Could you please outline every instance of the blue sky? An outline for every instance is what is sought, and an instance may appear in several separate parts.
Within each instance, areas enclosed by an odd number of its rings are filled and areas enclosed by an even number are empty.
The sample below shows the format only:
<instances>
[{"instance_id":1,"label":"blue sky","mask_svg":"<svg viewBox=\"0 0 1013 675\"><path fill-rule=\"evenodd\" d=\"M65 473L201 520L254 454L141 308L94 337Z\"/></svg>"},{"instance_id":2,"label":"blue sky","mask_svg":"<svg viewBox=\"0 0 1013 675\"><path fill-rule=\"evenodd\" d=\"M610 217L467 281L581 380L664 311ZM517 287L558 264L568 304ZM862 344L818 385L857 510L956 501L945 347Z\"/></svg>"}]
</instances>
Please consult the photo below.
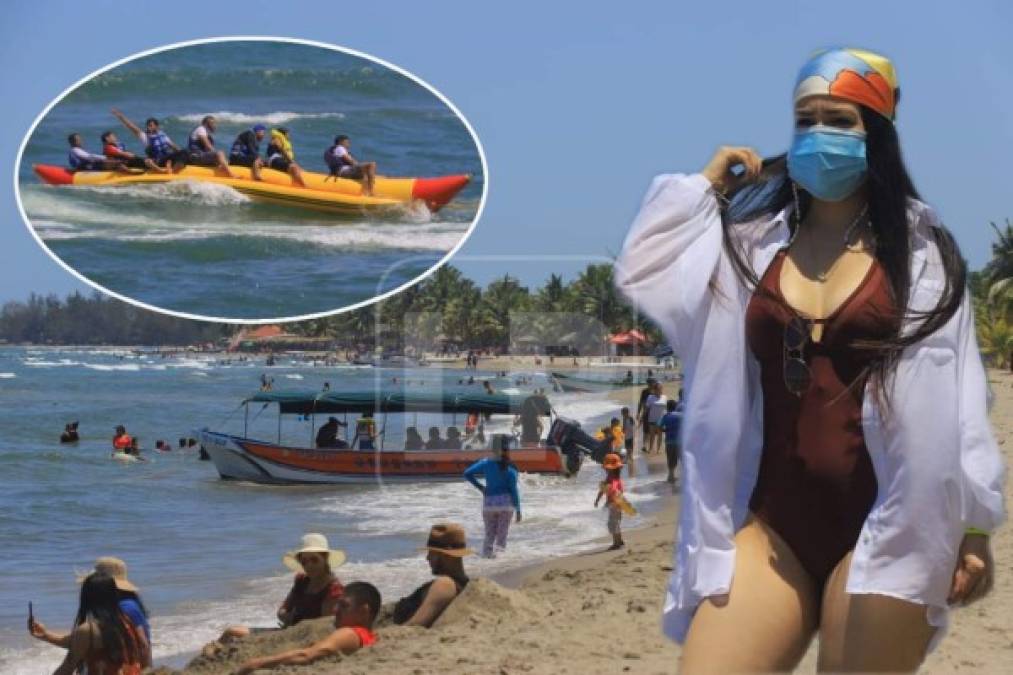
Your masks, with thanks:
<instances>
[{"instance_id":1,"label":"blue sky","mask_svg":"<svg viewBox=\"0 0 1013 675\"><path fill-rule=\"evenodd\" d=\"M224 35L273 35L317 40L360 50L408 69L446 94L468 118L485 145L491 190L481 222L454 262L482 283L507 271L536 286L554 271L570 278L584 263L616 252L650 178L656 173L699 171L718 144L750 145L766 156L784 151L791 132L790 94L795 72L814 47L843 44L878 50L894 59L903 93L897 122L907 163L922 196L939 210L975 270L989 258L990 222L1012 217L1008 152L1013 148L1013 4L1002 2L751 2L505 3L457 2L423 3L279 2L52 2L10 3L1 29L0 60L7 68L0 87L6 127L0 135L0 300L20 299L32 291L64 293L82 286L40 250L21 222L11 185L17 149L36 115L62 90L91 71L136 52L177 41Z\"/></svg>"}]
</instances>

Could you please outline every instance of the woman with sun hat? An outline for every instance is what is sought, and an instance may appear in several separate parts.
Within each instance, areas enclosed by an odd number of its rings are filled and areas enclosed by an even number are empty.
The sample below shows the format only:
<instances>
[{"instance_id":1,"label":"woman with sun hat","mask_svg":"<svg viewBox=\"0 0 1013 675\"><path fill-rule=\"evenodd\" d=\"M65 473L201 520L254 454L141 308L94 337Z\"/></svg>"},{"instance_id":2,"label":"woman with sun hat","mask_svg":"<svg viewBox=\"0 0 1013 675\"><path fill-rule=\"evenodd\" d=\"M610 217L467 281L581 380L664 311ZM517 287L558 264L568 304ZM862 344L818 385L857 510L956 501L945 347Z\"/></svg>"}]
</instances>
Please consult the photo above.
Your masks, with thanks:
<instances>
[{"instance_id":1,"label":"woman with sun hat","mask_svg":"<svg viewBox=\"0 0 1013 675\"><path fill-rule=\"evenodd\" d=\"M204 648L204 655L208 656L217 651L221 644L256 633L276 630L294 625L304 620L333 615L338 602L343 593L343 586L333 571L345 562L346 556L342 550L330 549L326 536L319 533L303 534L301 547L285 554L281 561L296 574L292 587L277 612L279 626L274 628L252 628L245 626L233 626L226 629L218 640Z\"/></svg>"},{"instance_id":2,"label":"woman with sun hat","mask_svg":"<svg viewBox=\"0 0 1013 675\"><path fill-rule=\"evenodd\" d=\"M685 416L684 486L674 568L664 606L664 630L683 646L682 672L781 671L793 669L818 634L820 670L913 671L942 635L950 605L977 600L990 589L993 569L988 536L1004 519L1004 467L987 418L987 383L976 340L965 266L956 244L930 207L921 201L901 158L895 121L899 87L889 59L861 49L831 49L816 53L801 69L794 92L794 136L788 154L764 161L749 147L721 147L699 175L659 175L649 190L614 269L618 288L660 326L684 363L686 385L694 391Z\"/></svg>"}]
</instances>

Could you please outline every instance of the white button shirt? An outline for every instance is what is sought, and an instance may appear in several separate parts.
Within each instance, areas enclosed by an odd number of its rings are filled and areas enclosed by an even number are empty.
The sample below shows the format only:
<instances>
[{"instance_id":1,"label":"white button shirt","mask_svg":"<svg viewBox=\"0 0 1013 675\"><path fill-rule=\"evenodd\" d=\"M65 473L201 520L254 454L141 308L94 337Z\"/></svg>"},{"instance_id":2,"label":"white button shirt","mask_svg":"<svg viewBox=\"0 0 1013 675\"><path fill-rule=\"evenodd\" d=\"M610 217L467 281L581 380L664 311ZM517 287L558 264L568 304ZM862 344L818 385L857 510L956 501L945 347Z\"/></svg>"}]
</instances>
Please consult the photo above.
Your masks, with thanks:
<instances>
[{"instance_id":1,"label":"white button shirt","mask_svg":"<svg viewBox=\"0 0 1013 675\"><path fill-rule=\"evenodd\" d=\"M688 402L682 428L683 486L674 565L664 604L663 626L667 635L681 644L697 606L704 598L730 591L735 561L734 535L747 518L748 501L756 483L763 438L762 394L759 365L746 343L745 316L751 293L738 279L723 245L719 207L710 183L704 176L675 174L655 177L614 266L618 290L659 326L683 363ZM878 484L878 494L855 546L846 587L847 592L882 594L926 605L928 622L943 629L946 624L948 594L960 544L967 526L992 531L1005 519L1003 493L1005 469L987 418L989 401L986 377L976 341L970 297L966 290L959 310L942 329L903 351L893 379L887 382L890 410L882 410L869 385L863 395L862 428ZM940 225L931 207L912 199L907 213L912 226L910 310L935 308L944 286L943 268L931 228ZM758 278L779 250L788 244L788 207L779 214L736 226L735 235Z\"/></svg>"}]
</instances>

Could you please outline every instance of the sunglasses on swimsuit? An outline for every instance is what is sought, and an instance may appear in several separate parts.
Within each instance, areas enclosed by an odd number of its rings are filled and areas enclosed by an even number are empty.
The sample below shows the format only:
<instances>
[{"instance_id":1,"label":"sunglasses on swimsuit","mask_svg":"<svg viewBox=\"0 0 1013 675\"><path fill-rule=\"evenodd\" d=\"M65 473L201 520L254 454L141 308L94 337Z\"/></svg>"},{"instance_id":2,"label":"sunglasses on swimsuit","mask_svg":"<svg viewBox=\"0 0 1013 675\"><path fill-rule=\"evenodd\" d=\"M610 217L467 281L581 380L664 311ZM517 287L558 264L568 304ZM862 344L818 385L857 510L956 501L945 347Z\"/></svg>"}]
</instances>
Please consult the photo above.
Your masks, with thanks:
<instances>
[{"instance_id":1,"label":"sunglasses on swimsuit","mask_svg":"<svg viewBox=\"0 0 1013 675\"><path fill-rule=\"evenodd\" d=\"M809 388L812 378L811 370L805 360L804 349L810 340L812 324L821 322L818 320L805 318L792 311L793 317L785 326L783 340L783 379L788 390L797 397L801 397Z\"/></svg>"}]
</instances>

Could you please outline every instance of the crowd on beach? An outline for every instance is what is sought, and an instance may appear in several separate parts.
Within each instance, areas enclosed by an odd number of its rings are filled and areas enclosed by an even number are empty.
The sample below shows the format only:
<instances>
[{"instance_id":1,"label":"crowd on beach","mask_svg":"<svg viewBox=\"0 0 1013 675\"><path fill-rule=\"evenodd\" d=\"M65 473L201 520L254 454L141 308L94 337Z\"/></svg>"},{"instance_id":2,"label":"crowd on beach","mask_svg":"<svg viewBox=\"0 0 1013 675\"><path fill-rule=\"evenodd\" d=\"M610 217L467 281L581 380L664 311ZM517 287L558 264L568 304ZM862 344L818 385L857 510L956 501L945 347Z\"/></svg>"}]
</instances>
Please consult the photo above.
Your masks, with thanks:
<instances>
[{"instance_id":1,"label":"crowd on beach","mask_svg":"<svg viewBox=\"0 0 1013 675\"><path fill-rule=\"evenodd\" d=\"M217 121L213 115L207 115L188 134L186 147L179 147L161 128L160 121L154 117L148 117L143 130L116 108L111 112L143 145L143 156L130 152L111 129L100 135L101 154L88 152L79 133L69 133L68 167L72 171L103 171L177 173L187 165L210 167L227 178L239 178L231 167L247 167L254 182L263 180L261 169L268 168L289 174L294 184L306 188L302 167L297 163L289 129L281 126L270 129L264 124L256 124L238 134L227 152L215 144ZM361 181L364 195L372 195L376 176L376 162L359 162L350 152L351 141L348 135L338 134L323 154L323 160L328 170L328 178L342 178ZM260 144L269 136L265 153L261 157Z\"/></svg>"},{"instance_id":2,"label":"crowd on beach","mask_svg":"<svg viewBox=\"0 0 1013 675\"><path fill-rule=\"evenodd\" d=\"M344 552L331 548L324 533L306 533L300 547L283 555L283 563L296 573L290 590L278 607L275 626L227 626L218 639L204 648L202 656L213 657L229 644L252 635L288 628L308 619L333 616L334 628L327 636L303 648L284 651L246 661L234 672L243 673L285 665L308 664L336 654L347 655L376 643L375 624L381 610L381 591L367 581L342 582L334 572L345 560ZM57 673L71 673L84 663L91 672L139 673L151 664L151 629L146 608L137 589L128 579L126 563L118 558L99 558L92 573L81 579L80 605L71 632L64 634L52 632L30 615L28 629L33 636L68 651ZM620 525L624 514L636 512L624 497L623 467L633 476L637 427L644 426L642 454L654 454L660 451L652 445L659 423L666 437L665 416L675 415L675 401L666 399L659 383L652 378L642 394L635 418L626 407L596 437L610 443L601 465L604 472L594 503L596 509L604 499L607 532L612 536L611 551L625 546ZM464 528L451 522L433 525L424 548L433 579L394 603L391 619L394 624L430 627L468 584L463 558L474 553L467 545ZM491 559L506 548L511 524L523 520L518 470L510 460L511 437L495 435L490 456L472 463L462 476L482 494L482 515L485 528L480 554ZM540 439L544 431L535 407L514 419L521 428L521 443ZM371 415L365 413L356 423L356 441L361 450L371 448L377 432ZM119 425L112 440L113 452L135 453L138 441ZM318 446L331 448L343 423L331 416L317 435ZM456 439L449 428L446 439L439 439L439 428L432 428L427 446L445 448ZM67 424L65 434L78 438L78 422ZM405 444L414 447L422 440L416 431ZM468 422L481 433L480 415ZM193 439L181 439L180 449L197 442Z\"/></svg>"}]
</instances>

